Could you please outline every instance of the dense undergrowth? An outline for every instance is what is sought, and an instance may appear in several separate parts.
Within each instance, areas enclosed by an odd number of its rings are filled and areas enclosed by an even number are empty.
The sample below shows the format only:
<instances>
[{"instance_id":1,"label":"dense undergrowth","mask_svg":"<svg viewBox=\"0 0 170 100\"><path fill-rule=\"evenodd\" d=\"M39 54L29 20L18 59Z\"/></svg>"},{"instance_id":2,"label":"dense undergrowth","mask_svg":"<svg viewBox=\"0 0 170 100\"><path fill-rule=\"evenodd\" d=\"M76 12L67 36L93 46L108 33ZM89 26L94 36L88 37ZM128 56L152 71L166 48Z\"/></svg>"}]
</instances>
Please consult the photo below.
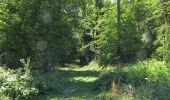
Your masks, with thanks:
<instances>
[{"instance_id":1,"label":"dense undergrowth","mask_svg":"<svg viewBox=\"0 0 170 100\"><path fill-rule=\"evenodd\" d=\"M124 67L120 67L112 68L101 73L98 80L95 82L94 86L94 90L107 91L112 91L112 96L108 96L108 94L101 96L105 98L111 98L117 100L142 100L169 100L170 98L169 94L170 90L170 72L168 64L167 64L164 62L153 59L151 60L139 62L133 65L125 65ZM112 85L114 84L112 83L116 84L116 87ZM114 98L113 96L114 94Z\"/></svg>"},{"instance_id":2,"label":"dense undergrowth","mask_svg":"<svg viewBox=\"0 0 170 100\"><path fill-rule=\"evenodd\" d=\"M38 94L39 91L34 85L33 79L31 75L29 70L27 69L20 69L12 70L4 68L0 68L0 91L2 95L2 97L7 96L7 98L11 99L12 100L29 100L31 99Z\"/></svg>"},{"instance_id":3,"label":"dense undergrowth","mask_svg":"<svg viewBox=\"0 0 170 100\"><path fill-rule=\"evenodd\" d=\"M74 65L69 65L68 67L56 69L55 72L47 73L36 72L32 72L28 69L18 69L12 70L5 68L1 67L0 70L1 74L0 75L0 100L59 100L116 100L169 100L170 98L169 91L170 93L170 71L169 66L167 63L153 59L152 60L142 61L135 64L124 65L112 67L110 67L103 69L99 68L97 64L91 64L88 66L83 67L79 67Z\"/></svg>"},{"instance_id":4,"label":"dense undergrowth","mask_svg":"<svg viewBox=\"0 0 170 100\"><path fill-rule=\"evenodd\" d=\"M42 73L42 70L31 71L28 69L18 69L12 70L5 67L1 67L0 72L2 73L0 76L1 81L0 86L0 100L68 100L84 100L88 99L93 100L94 97L95 99L97 94L98 96L98 92L93 91L92 87L94 82L97 78L100 72L99 71L100 67L93 65L94 66L90 66L80 67L76 65L68 65L67 67L61 68L56 68L54 72L46 73Z\"/></svg>"}]
</instances>

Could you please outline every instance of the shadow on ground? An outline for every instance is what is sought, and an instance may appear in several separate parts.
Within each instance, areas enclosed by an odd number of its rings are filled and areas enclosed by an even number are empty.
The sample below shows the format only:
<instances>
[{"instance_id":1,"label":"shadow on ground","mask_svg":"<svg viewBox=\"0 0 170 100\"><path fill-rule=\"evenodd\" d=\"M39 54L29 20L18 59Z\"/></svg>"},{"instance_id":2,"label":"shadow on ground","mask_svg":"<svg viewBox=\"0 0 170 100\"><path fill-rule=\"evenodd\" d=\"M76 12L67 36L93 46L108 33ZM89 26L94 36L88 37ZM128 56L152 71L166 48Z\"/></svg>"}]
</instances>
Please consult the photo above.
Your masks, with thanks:
<instances>
[{"instance_id":1,"label":"shadow on ground","mask_svg":"<svg viewBox=\"0 0 170 100\"><path fill-rule=\"evenodd\" d=\"M81 71L69 70L59 70L58 76L56 77L60 77L60 76L65 78L78 77L78 76L85 77L98 77L98 76L100 72L98 71L93 71L89 70L85 71Z\"/></svg>"},{"instance_id":2,"label":"shadow on ground","mask_svg":"<svg viewBox=\"0 0 170 100\"><path fill-rule=\"evenodd\" d=\"M95 70L89 70L81 68L76 69L68 68L66 69L60 69L55 73L53 73L46 75L43 76L48 84L50 83L49 87L50 86L53 86L50 88L55 88L60 91L56 93L54 92L49 92L43 96L41 94L38 99L39 100L93 100L89 98L91 98L98 94L97 92L93 91L93 84L94 82L97 78L100 72Z\"/></svg>"}]
</instances>

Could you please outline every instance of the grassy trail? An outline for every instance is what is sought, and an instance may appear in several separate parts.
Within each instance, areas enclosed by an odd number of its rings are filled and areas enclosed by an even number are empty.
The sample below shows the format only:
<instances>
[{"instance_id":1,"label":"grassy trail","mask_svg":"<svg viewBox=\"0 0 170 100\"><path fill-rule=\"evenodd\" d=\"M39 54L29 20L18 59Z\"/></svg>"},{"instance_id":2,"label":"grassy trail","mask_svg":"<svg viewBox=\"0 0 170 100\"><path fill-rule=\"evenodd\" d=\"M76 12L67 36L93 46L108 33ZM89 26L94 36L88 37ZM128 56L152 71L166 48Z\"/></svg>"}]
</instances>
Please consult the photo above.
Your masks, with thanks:
<instances>
[{"instance_id":1,"label":"grassy trail","mask_svg":"<svg viewBox=\"0 0 170 100\"><path fill-rule=\"evenodd\" d=\"M43 96L38 99L43 100L41 99L46 100L95 100L93 99L98 93L94 91L93 90L93 82L97 79L100 72L99 70L96 70L100 68L96 68L87 67L77 68L72 68L66 67L64 68L60 68L57 72L42 76L44 77L51 83L53 87L51 88L54 88L54 85L56 89L59 89L59 93L51 92L50 92L44 96Z\"/></svg>"}]
</instances>

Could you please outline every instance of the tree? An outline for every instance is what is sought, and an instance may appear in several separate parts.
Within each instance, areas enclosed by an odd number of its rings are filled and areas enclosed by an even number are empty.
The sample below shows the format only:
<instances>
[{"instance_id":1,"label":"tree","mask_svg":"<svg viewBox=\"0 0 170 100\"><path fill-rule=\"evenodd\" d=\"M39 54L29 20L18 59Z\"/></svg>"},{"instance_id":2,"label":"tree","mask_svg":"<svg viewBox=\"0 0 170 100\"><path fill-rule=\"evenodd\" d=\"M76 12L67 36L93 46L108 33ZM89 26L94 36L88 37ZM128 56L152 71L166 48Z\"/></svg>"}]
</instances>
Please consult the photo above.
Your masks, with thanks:
<instances>
[{"instance_id":1,"label":"tree","mask_svg":"<svg viewBox=\"0 0 170 100\"><path fill-rule=\"evenodd\" d=\"M168 62L170 59L170 37L169 39L170 35L170 9L169 11L170 5L170 1L166 0L160 0L159 7L159 11L158 9L159 13L158 17L159 19L158 18L159 22L159 26L157 28L156 26L157 34L157 40L155 42L156 46L158 46L158 48L156 50L156 54L159 59L163 60Z\"/></svg>"},{"instance_id":2,"label":"tree","mask_svg":"<svg viewBox=\"0 0 170 100\"><path fill-rule=\"evenodd\" d=\"M77 16L77 9L74 3L69 1L41 0L30 0L32 1L22 0L19 1L15 0L7 0L2 3L3 7L0 9L3 11L3 15L0 20L4 23L2 27L1 33L3 34L3 40L1 43L1 53L6 56L8 55L15 59L18 59L18 61L21 59L25 59L25 60L29 58L31 59L31 63L41 61L40 65L44 67L44 71L46 72L50 71L51 67L49 66L54 66L59 64L63 64L73 59L66 59L71 53L74 46L73 42L77 41L73 30L75 30L75 25L76 25L78 21L76 20L75 16Z\"/></svg>"}]
</instances>

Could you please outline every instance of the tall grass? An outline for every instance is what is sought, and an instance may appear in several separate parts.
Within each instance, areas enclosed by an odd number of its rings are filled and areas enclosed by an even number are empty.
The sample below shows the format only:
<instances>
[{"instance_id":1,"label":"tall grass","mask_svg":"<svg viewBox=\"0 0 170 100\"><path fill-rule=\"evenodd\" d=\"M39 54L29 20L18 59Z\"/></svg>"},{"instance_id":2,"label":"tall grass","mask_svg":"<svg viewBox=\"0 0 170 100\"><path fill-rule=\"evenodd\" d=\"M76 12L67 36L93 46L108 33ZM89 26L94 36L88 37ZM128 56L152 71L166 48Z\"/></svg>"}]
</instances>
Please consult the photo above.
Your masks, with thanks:
<instances>
[{"instance_id":1,"label":"tall grass","mask_svg":"<svg viewBox=\"0 0 170 100\"><path fill-rule=\"evenodd\" d=\"M98 80L94 83L95 90L100 90L104 92L104 94L107 90L111 95L107 98L111 98L111 97L115 100L170 100L170 94L169 96L170 88L170 76L169 78L170 73L170 69L168 64L164 62L155 60L156 59L154 59L146 61L140 62L139 62L133 65L129 65L125 67L114 68L113 70L110 70L101 74ZM105 100L109 100L111 99L107 99Z\"/></svg>"}]
</instances>

